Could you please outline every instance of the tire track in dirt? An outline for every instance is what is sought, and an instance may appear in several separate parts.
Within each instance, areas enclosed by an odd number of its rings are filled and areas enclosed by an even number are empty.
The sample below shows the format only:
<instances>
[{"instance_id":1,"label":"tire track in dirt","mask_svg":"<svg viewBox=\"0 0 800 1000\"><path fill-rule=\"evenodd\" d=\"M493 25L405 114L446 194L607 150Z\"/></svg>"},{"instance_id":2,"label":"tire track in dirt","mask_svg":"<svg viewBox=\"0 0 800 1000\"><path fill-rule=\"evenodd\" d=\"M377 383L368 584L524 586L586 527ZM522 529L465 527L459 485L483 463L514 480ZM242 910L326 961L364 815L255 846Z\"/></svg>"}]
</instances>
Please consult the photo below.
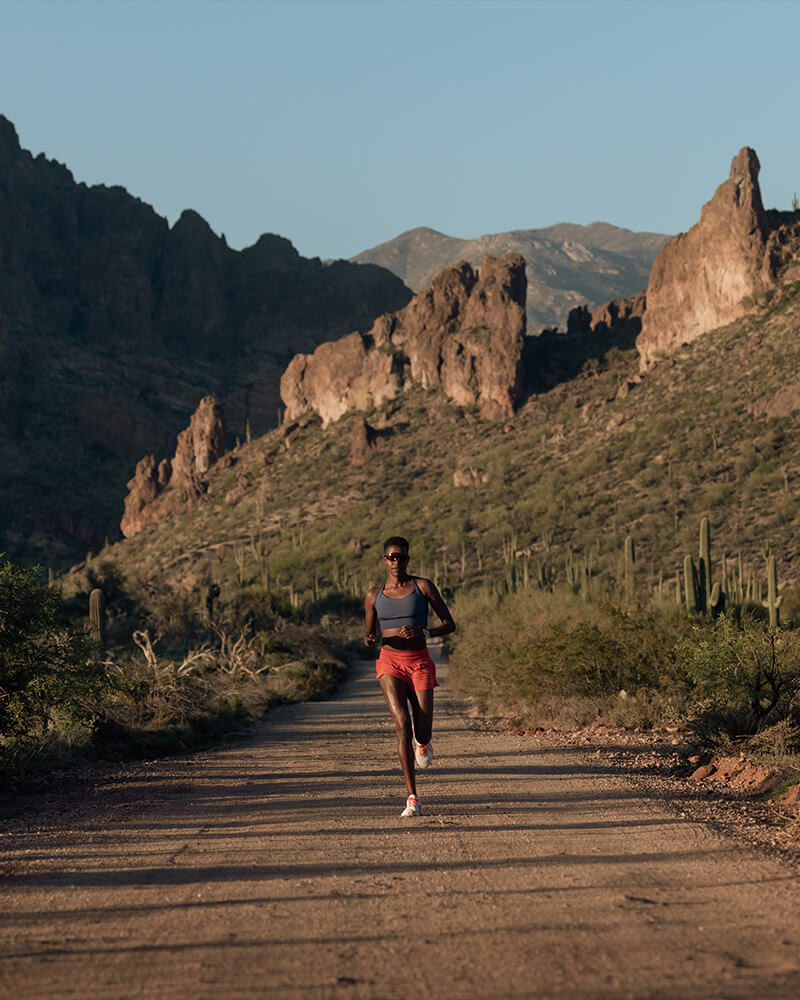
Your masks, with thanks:
<instances>
[{"instance_id":1,"label":"tire track in dirt","mask_svg":"<svg viewBox=\"0 0 800 1000\"><path fill-rule=\"evenodd\" d=\"M797 874L671 812L608 763L574 746L532 747L522 736L477 732L443 686L437 693L434 766L418 778L424 814L415 820L399 819L405 796L394 751L394 735L370 663L362 663L334 701L273 710L245 744L181 759L126 767L87 786L82 803L28 812L2 825L0 984L14 998L174 997L391 998L419 994L433 998L538 997L795 997L800 995L800 897Z\"/></svg>"}]
</instances>

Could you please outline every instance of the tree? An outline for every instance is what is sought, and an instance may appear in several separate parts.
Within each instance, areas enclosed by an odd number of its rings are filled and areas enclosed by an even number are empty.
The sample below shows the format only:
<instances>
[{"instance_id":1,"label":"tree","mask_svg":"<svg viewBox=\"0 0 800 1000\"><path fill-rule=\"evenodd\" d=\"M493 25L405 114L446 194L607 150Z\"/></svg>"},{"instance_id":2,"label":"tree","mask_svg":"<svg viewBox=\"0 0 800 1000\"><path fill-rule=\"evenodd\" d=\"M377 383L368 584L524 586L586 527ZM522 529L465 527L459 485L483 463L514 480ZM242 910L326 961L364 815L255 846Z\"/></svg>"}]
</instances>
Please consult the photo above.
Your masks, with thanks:
<instances>
[{"instance_id":1,"label":"tree","mask_svg":"<svg viewBox=\"0 0 800 1000\"><path fill-rule=\"evenodd\" d=\"M800 208L800 202L798 198L796 191L793 195L792 204L792 211L797 212Z\"/></svg>"},{"instance_id":2,"label":"tree","mask_svg":"<svg viewBox=\"0 0 800 1000\"><path fill-rule=\"evenodd\" d=\"M82 631L69 626L63 618L60 596L49 588L41 569L28 569L4 560L0 565L0 736L7 739L41 736L47 728L55 711L71 721L92 717L103 683L103 667L96 659L92 645Z\"/></svg>"}]
</instances>

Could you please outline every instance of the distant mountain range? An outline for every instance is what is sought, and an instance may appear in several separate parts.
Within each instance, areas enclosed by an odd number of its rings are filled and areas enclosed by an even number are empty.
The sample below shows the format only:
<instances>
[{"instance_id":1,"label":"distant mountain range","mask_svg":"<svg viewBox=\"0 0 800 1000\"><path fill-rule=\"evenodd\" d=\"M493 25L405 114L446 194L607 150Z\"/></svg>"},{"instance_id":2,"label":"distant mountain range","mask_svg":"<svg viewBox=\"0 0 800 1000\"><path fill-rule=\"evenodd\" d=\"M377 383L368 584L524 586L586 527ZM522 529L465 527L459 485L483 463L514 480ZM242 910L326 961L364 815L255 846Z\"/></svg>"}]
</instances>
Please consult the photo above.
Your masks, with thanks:
<instances>
[{"instance_id":1,"label":"distant mountain range","mask_svg":"<svg viewBox=\"0 0 800 1000\"><path fill-rule=\"evenodd\" d=\"M565 327L568 312L576 306L586 304L593 307L611 299L632 295L646 287L653 261L669 237L663 234L637 233L602 222L585 226L563 223L540 229L517 230L470 239L458 239L425 227L415 228L351 258L352 262L377 264L393 272L413 291L418 292L427 287L436 272L463 259L475 267L485 255L495 256L509 251L522 254L527 263L528 296L527 301L528 334L539 334L543 328Z\"/></svg>"}]
</instances>

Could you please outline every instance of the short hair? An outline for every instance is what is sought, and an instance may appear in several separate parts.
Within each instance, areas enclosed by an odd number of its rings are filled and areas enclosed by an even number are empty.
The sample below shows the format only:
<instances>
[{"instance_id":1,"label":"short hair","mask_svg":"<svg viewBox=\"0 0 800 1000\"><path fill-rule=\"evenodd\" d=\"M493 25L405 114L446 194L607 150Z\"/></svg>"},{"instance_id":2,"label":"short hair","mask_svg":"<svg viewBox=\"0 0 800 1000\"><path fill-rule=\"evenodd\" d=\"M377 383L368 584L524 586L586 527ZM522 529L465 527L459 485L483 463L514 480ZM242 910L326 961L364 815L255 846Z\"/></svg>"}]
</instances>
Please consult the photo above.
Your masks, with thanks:
<instances>
[{"instance_id":1,"label":"short hair","mask_svg":"<svg viewBox=\"0 0 800 1000\"><path fill-rule=\"evenodd\" d=\"M383 544L384 553L390 546L394 546L402 548L405 552L409 552L409 543L407 539L401 536L390 536Z\"/></svg>"}]
</instances>

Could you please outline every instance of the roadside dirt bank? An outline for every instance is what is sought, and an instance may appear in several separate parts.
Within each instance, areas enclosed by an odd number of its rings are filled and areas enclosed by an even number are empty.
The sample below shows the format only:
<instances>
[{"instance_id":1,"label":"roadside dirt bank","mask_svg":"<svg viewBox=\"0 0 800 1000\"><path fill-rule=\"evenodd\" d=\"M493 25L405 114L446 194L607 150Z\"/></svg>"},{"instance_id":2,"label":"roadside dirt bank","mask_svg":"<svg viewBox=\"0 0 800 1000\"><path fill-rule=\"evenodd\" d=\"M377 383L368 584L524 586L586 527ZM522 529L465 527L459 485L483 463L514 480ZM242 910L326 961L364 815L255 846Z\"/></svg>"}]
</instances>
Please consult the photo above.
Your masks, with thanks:
<instances>
[{"instance_id":1,"label":"roadside dirt bank","mask_svg":"<svg viewBox=\"0 0 800 1000\"><path fill-rule=\"evenodd\" d=\"M797 781L796 769L751 761L746 755L713 755L703 750L690 733L683 732L676 727L658 731L633 732L600 725L570 732L526 730L501 718L486 718L467 708L467 715L474 715L474 725L486 731L507 730L525 739L533 754L540 747L548 748L567 745L614 767L621 777L633 782L640 793L661 801L678 814L709 825L713 829L746 845L755 847L780 857L784 862L800 870L800 786L794 785L781 792L787 780Z\"/></svg>"},{"instance_id":2,"label":"roadside dirt bank","mask_svg":"<svg viewBox=\"0 0 800 1000\"><path fill-rule=\"evenodd\" d=\"M662 796L649 769L612 757L631 749L483 730L448 693L446 683L437 693L436 764L419 779L424 815L413 821L398 817L404 801L391 728L370 664L364 662L332 701L273 710L250 738L238 746L184 758L98 770L7 807L1 825L0 988L12 997L166 997L388 998L585 997L610 998L796 998L800 993L800 880L796 867L717 832Z\"/></svg>"}]
</instances>

